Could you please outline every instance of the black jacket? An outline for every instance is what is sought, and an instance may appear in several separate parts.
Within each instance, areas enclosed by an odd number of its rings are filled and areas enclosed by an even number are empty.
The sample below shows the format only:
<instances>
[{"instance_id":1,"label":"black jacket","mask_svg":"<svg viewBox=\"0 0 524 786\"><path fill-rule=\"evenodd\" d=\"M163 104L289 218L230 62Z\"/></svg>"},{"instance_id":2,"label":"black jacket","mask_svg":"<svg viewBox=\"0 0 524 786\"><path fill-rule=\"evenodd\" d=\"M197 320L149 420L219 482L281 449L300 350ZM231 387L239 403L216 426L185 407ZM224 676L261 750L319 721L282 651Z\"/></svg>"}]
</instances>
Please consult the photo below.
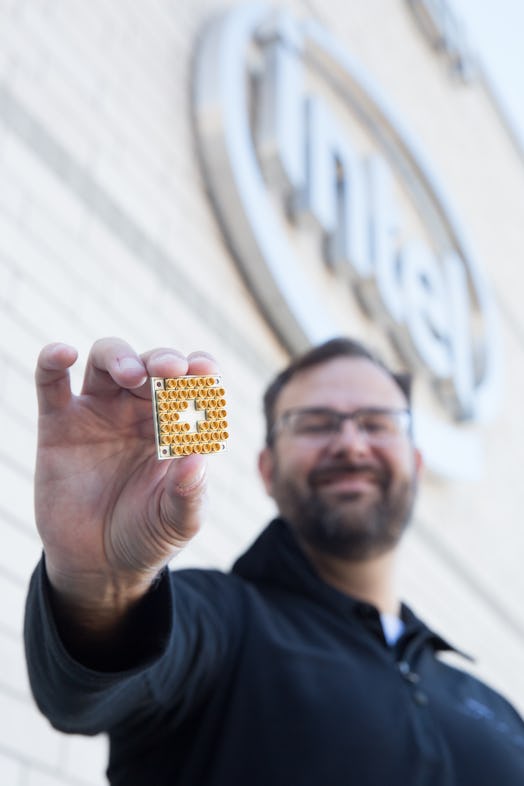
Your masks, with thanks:
<instances>
[{"instance_id":1,"label":"black jacket","mask_svg":"<svg viewBox=\"0 0 524 786\"><path fill-rule=\"evenodd\" d=\"M377 609L343 595L318 579L284 523L273 522L227 576L216 571L188 570L167 573L143 604L130 651L119 653L127 668L114 672L92 671L71 658L63 647L53 623L43 562L32 579L26 614L26 644L31 684L40 707L56 727L68 732L91 734L107 730L111 743L109 782L119 786L478 786L522 786L524 782L524 723L508 702L478 680L439 661L438 653L451 647L403 606L404 633L395 647L386 646Z\"/></svg>"}]
</instances>

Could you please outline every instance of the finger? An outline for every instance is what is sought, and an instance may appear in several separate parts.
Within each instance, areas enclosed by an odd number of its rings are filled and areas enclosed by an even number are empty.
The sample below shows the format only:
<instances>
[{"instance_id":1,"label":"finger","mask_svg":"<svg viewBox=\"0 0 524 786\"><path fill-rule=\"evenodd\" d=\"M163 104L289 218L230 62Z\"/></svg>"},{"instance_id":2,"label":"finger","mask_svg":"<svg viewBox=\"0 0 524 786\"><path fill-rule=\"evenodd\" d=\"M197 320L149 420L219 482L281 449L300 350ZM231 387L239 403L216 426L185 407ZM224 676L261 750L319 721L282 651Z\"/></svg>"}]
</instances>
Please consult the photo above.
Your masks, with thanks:
<instances>
[{"instance_id":1,"label":"finger","mask_svg":"<svg viewBox=\"0 0 524 786\"><path fill-rule=\"evenodd\" d=\"M211 374L217 374L219 371L219 366L214 356L206 352L200 350L190 354L188 357L188 374L200 375Z\"/></svg>"},{"instance_id":2,"label":"finger","mask_svg":"<svg viewBox=\"0 0 524 786\"><path fill-rule=\"evenodd\" d=\"M129 389L137 388L144 383L147 377L146 368L138 355L128 343L118 338L105 338L99 340L93 345L87 363L82 392L86 394L106 395L117 394L122 388Z\"/></svg>"},{"instance_id":3,"label":"finger","mask_svg":"<svg viewBox=\"0 0 524 786\"><path fill-rule=\"evenodd\" d=\"M183 376L188 373L188 360L183 354L171 348L157 348L141 354L141 360L147 372L147 377L143 385L133 390L134 395L146 399L151 397L150 377L158 377L167 378Z\"/></svg>"},{"instance_id":4,"label":"finger","mask_svg":"<svg viewBox=\"0 0 524 786\"><path fill-rule=\"evenodd\" d=\"M206 491L206 477L207 461L205 457L198 454L192 454L172 462L165 479L165 486L166 492L162 500L161 511L161 517L170 534L174 545L182 547L196 534L202 522L203 505Z\"/></svg>"},{"instance_id":5,"label":"finger","mask_svg":"<svg viewBox=\"0 0 524 786\"><path fill-rule=\"evenodd\" d=\"M61 343L53 343L44 347L39 354L35 374L35 378L39 410L42 415L67 406L71 399L71 393L69 369L77 359L78 353L74 347Z\"/></svg>"},{"instance_id":6,"label":"finger","mask_svg":"<svg viewBox=\"0 0 524 786\"><path fill-rule=\"evenodd\" d=\"M188 374L188 359L180 352L172 348L164 348L154 349L142 354L141 358L145 366L150 377L176 377Z\"/></svg>"},{"instance_id":7,"label":"finger","mask_svg":"<svg viewBox=\"0 0 524 786\"><path fill-rule=\"evenodd\" d=\"M214 357L208 353L202 351L194 352L186 357L178 351L170 348L158 348L146 353L141 356L149 376L170 377L174 377L183 376L189 374L197 374L216 373L218 368L217 363Z\"/></svg>"},{"instance_id":8,"label":"finger","mask_svg":"<svg viewBox=\"0 0 524 786\"><path fill-rule=\"evenodd\" d=\"M176 350L169 348L158 348L140 355L150 377L174 378L187 375L216 374L218 370L218 366L214 357L208 353L200 351L192 353L187 357ZM149 381L143 386L133 392L137 395L146 398L150 396Z\"/></svg>"}]
</instances>

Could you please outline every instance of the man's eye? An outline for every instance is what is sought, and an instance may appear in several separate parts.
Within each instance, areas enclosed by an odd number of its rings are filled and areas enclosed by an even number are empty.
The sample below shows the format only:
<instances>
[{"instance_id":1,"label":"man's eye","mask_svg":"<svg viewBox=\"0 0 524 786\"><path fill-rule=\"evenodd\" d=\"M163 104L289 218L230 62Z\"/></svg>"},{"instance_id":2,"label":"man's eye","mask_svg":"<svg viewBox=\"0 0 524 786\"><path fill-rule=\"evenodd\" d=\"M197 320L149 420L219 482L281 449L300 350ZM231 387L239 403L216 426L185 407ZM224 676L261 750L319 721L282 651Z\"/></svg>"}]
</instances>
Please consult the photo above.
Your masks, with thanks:
<instances>
[{"instance_id":1,"label":"man's eye","mask_svg":"<svg viewBox=\"0 0 524 786\"><path fill-rule=\"evenodd\" d=\"M380 433L384 432L391 431L392 424L387 418L381 417L374 417L366 417L361 420L361 426L366 432L371 433Z\"/></svg>"},{"instance_id":2,"label":"man's eye","mask_svg":"<svg viewBox=\"0 0 524 786\"><path fill-rule=\"evenodd\" d=\"M334 427L332 419L320 416L307 416L309 417L304 417L298 420L296 424L296 429L299 433L308 434L331 432Z\"/></svg>"}]
</instances>

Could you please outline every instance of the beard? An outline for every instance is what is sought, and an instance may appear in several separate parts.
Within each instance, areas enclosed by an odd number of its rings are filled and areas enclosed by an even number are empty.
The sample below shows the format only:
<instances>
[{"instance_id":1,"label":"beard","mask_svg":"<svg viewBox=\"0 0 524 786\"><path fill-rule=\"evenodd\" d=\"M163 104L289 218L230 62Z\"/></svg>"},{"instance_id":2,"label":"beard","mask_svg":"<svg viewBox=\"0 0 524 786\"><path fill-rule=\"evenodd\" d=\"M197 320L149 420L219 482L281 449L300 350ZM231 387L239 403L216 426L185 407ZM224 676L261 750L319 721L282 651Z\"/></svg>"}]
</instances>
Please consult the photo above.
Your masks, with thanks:
<instances>
[{"instance_id":1,"label":"beard","mask_svg":"<svg viewBox=\"0 0 524 786\"><path fill-rule=\"evenodd\" d=\"M416 476L396 481L388 470L367 465L343 464L338 463L312 470L308 475L306 489L302 489L293 479L283 477L275 465L273 480L273 495L283 518L288 522L295 534L305 545L327 555L359 561L378 556L394 548L400 540L411 518L416 492ZM329 477L366 473L373 480L375 488L371 492L331 492L329 488Z\"/></svg>"}]
</instances>

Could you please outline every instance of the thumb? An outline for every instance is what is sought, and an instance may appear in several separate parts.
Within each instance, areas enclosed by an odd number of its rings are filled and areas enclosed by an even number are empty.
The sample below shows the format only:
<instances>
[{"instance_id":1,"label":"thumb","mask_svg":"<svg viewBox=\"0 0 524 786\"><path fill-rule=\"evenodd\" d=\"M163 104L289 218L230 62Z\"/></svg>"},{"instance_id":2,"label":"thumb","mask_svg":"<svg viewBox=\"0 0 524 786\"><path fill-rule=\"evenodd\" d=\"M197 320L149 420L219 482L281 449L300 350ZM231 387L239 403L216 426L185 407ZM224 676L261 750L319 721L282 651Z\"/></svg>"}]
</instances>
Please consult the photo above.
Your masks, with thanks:
<instances>
[{"instance_id":1,"label":"thumb","mask_svg":"<svg viewBox=\"0 0 524 786\"><path fill-rule=\"evenodd\" d=\"M206 479L207 462L205 457L200 454L192 454L172 461L165 479L165 487L160 514L162 522L174 545L180 548L186 545L189 540L195 536L203 522L204 507L207 485Z\"/></svg>"}]
</instances>

